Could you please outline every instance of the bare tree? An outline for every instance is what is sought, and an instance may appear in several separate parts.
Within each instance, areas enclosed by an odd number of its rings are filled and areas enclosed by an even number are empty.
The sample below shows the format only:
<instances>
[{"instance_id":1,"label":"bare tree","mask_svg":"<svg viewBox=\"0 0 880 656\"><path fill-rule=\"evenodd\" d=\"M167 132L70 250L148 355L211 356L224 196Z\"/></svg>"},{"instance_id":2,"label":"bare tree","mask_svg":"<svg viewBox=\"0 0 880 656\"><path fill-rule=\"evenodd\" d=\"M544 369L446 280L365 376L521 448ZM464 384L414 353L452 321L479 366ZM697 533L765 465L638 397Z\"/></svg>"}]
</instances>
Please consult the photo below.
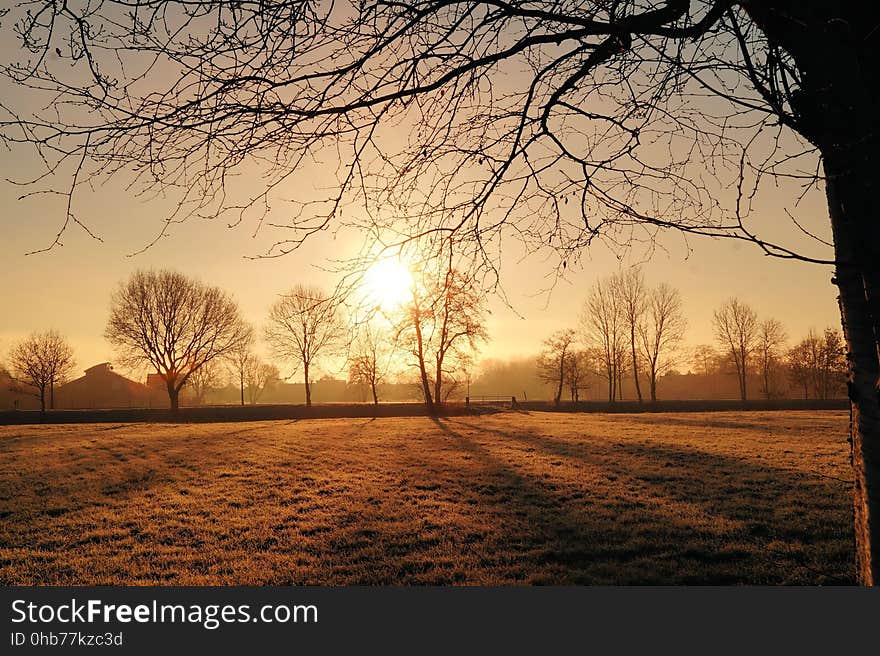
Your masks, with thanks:
<instances>
[{"instance_id":1,"label":"bare tree","mask_svg":"<svg viewBox=\"0 0 880 656\"><path fill-rule=\"evenodd\" d=\"M240 395L240 405L245 406L245 394L247 373L256 359L253 349L255 340L253 327L245 324L242 338L236 346L227 355L225 359L227 366L232 377L238 382Z\"/></svg>"},{"instance_id":2,"label":"bare tree","mask_svg":"<svg viewBox=\"0 0 880 656\"><path fill-rule=\"evenodd\" d=\"M601 355L602 366L608 385L608 399L612 402L622 394L620 389L622 377L623 361L626 350L625 326L613 277L595 282L589 293L581 313L581 329L587 344L595 345Z\"/></svg>"},{"instance_id":3,"label":"bare tree","mask_svg":"<svg viewBox=\"0 0 880 656\"><path fill-rule=\"evenodd\" d=\"M333 355L342 344L344 329L336 299L316 287L296 285L287 293L281 296L271 307L265 332L266 339L276 357L292 362L298 367L302 366L307 408L311 406L311 373L319 358Z\"/></svg>"},{"instance_id":4,"label":"bare tree","mask_svg":"<svg viewBox=\"0 0 880 656\"><path fill-rule=\"evenodd\" d=\"M119 350L121 363L134 368L145 365L155 370L165 383L172 411L179 409L179 392L200 368L228 355L246 339L249 333L248 328L241 318L236 302L224 291L170 270L134 272L128 280L120 284L112 296L110 317L105 332L106 339Z\"/></svg>"},{"instance_id":5,"label":"bare tree","mask_svg":"<svg viewBox=\"0 0 880 656\"><path fill-rule=\"evenodd\" d=\"M567 369L570 365L569 361L577 338L575 330L570 329L564 329L558 331L544 341L544 349L538 359L538 375L540 380L553 385L555 389L553 401L556 406L560 403L566 379Z\"/></svg>"},{"instance_id":6,"label":"bare tree","mask_svg":"<svg viewBox=\"0 0 880 656\"><path fill-rule=\"evenodd\" d=\"M637 335L644 327L644 322L648 304L648 291L646 287L643 273L640 268L634 267L621 272L612 278L613 288L618 297L618 303L625 330L627 334L631 368L638 401L643 402L641 387L639 380L639 361Z\"/></svg>"},{"instance_id":7,"label":"bare tree","mask_svg":"<svg viewBox=\"0 0 880 656\"><path fill-rule=\"evenodd\" d=\"M340 220L341 210L349 201L368 206L358 227L404 241L430 234L468 234L473 253L491 270L499 261L485 250L504 232L557 251L561 269L599 235L616 244L653 238L659 228L746 240L773 256L834 265L850 367L856 556L860 582L880 580L880 503L880 225L874 183L880 140L875 124L880 92L876 27L880 18L878 3L807 0L700 0L477 2L266 3L97 0L85 3L27 0L6 6L4 42L20 43L23 57L0 68L10 83L35 90L16 107L5 101L0 134L8 145L33 145L48 174L34 179L35 191L48 180L65 180L61 226L50 249L71 225L87 228L75 212L77 193L97 180L130 173L147 191L174 194L179 202L159 234L188 216L231 216L238 222L254 207L260 222L283 185L326 149L338 171L338 184L327 199L301 198L272 253L288 252ZM827 196L834 253L794 216L792 232L814 238L806 252L759 234L749 214L759 189L778 184L794 203L813 180ZM264 189L237 197L225 184L237 168L264 164Z\"/></svg>"},{"instance_id":8,"label":"bare tree","mask_svg":"<svg viewBox=\"0 0 880 656\"><path fill-rule=\"evenodd\" d=\"M486 310L484 297L475 279L469 274L454 267L451 250L448 257L437 257L423 267L418 280L413 284L411 301L402 307L395 322L395 341L412 356L412 363L418 370L419 383L429 412L433 413L445 400L469 365L469 357L488 336L485 327Z\"/></svg>"},{"instance_id":9,"label":"bare tree","mask_svg":"<svg viewBox=\"0 0 880 656\"><path fill-rule=\"evenodd\" d=\"M188 385L193 391L195 404L200 406L204 404L207 394L211 391L216 389L224 384L222 369L216 361L213 360L200 367L191 374L188 381Z\"/></svg>"},{"instance_id":10,"label":"bare tree","mask_svg":"<svg viewBox=\"0 0 880 656\"><path fill-rule=\"evenodd\" d=\"M780 364L787 338L787 334L781 323L775 319L769 318L759 323L757 333L756 356L762 382L762 392L767 399L773 398L774 390L774 375Z\"/></svg>"},{"instance_id":11,"label":"bare tree","mask_svg":"<svg viewBox=\"0 0 880 656\"><path fill-rule=\"evenodd\" d=\"M820 337L812 328L806 337L788 351L786 357L789 377L792 382L803 389L804 398L808 398L827 399L844 388L846 366L843 341L839 332L829 328Z\"/></svg>"},{"instance_id":12,"label":"bare tree","mask_svg":"<svg viewBox=\"0 0 880 656\"><path fill-rule=\"evenodd\" d=\"M12 377L18 391L26 391L31 387L40 401L41 412L45 412L48 393L50 409L54 409L54 391L56 386L64 382L72 372L75 366L72 348L57 331L51 330L44 333L34 333L12 348L9 358Z\"/></svg>"},{"instance_id":13,"label":"bare tree","mask_svg":"<svg viewBox=\"0 0 880 656\"><path fill-rule=\"evenodd\" d=\"M245 380L249 403L252 405L256 404L265 391L271 386L280 380L280 372L277 366L262 362L253 355L248 359Z\"/></svg>"},{"instance_id":14,"label":"bare tree","mask_svg":"<svg viewBox=\"0 0 880 656\"><path fill-rule=\"evenodd\" d=\"M574 402L580 401L580 395L581 391L589 387L589 376L591 372L591 354L589 350L572 350L566 356L564 362L564 379L569 392L570 400Z\"/></svg>"},{"instance_id":15,"label":"bare tree","mask_svg":"<svg viewBox=\"0 0 880 656\"><path fill-rule=\"evenodd\" d=\"M738 380L741 400L747 400L747 378L752 357L757 346L758 328L757 316L753 309L738 299L732 298L715 311L713 317L713 326L715 330L716 338L726 352L730 360L734 365Z\"/></svg>"},{"instance_id":16,"label":"bare tree","mask_svg":"<svg viewBox=\"0 0 880 656\"><path fill-rule=\"evenodd\" d=\"M668 372L676 363L676 352L684 337L687 321L682 310L681 298L678 291L664 282L647 292L645 317L638 325L639 348L648 370L651 401L657 401L657 378Z\"/></svg>"},{"instance_id":17,"label":"bare tree","mask_svg":"<svg viewBox=\"0 0 880 656\"><path fill-rule=\"evenodd\" d=\"M368 386L373 400L373 404L377 406L379 402L378 388L387 374L391 363L392 350L390 346L390 336L384 331L368 323L363 328L361 336L356 342L352 353L349 358L349 380L352 384Z\"/></svg>"},{"instance_id":18,"label":"bare tree","mask_svg":"<svg viewBox=\"0 0 880 656\"><path fill-rule=\"evenodd\" d=\"M692 349L691 357L696 373L700 375L709 376L717 373L718 369L719 353L710 345L705 344L698 345Z\"/></svg>"}]
</instances>

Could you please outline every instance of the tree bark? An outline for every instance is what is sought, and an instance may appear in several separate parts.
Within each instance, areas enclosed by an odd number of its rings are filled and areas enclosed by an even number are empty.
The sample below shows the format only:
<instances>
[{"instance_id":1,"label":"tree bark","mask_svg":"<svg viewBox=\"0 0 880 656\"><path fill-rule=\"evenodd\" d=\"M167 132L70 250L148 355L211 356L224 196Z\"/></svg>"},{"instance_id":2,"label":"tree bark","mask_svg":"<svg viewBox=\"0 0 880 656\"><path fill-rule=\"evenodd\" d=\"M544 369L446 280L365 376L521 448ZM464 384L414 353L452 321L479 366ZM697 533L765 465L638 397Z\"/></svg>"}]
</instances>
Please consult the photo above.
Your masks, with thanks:
<instances>
[{"instance_id":1,"label":"tree bark","mask_svg":"<svg viewBox=\"0 0 880 656\"><path fill-rule=\"evenodd\" d=\"M423 338L421 328L421 318L417 311L414 320L414 325L417 343L417 356L421 382L427 411L431 415L435 414L435 406L431 395L431 391L424 359L424 349Z\"/></svg>"},{"instance_id":2,"label":"tree bark","mask_svg":"<svg viewBox=\"0 0 880 656\"><path fill-rule=\"evenodd\" d=\"M173 383L167 383L167 388L169 396L170 408L173 412L177 412L179 409L179 389L177 389Z\"/></svg>"},{"instance_id":3,"label":"tree bark","mask_svg":"<svg viewBox=\"0 0 880 656\"><path fill-rule=\"evenodd\" d=\"M245 391L244 376L243 372L240 372L240 400L241 406L245 406Z\"/></svg>"},{"instance_id":4,"label":"tree bark","mask_svg":"<svg viewBox=\"0 0 880 656\"><path fill-rule=\"evenodd\" d=\"M826 189L835 245L836 264L835 281L840 291L839 302L843 329L848 349L847 359L849 364L848 391L851 402L850 434L852 463L854 474L854 496L853 501L857 575L860 584L869 585L880 584L880 380L880 359L878 353L877 315L871 312L877 303L877 288L869 283L870 275L876 275L880 254L875 252L880 244L863 242L877 230L869 225L877 217L860 215L857 210L863 204L851 197L870 193L870 188L844 181L844 176L854 177L854 172L838 166L827 154L825 159ZM869 176L874 172L868 169L865 174Z\"/></svg>"},{"instance_id":5,"label":"tree bark","mask_svg":"<svg viewBox=\"0 0 880 656\"><path fill-rule=\"evenodd\" d=\"M436 367L434 385L434 390L433 399L436 406L442 406L442 377L443 373L442 369L443 355L438 351L436 359Z\"/></svg>"},{"instance_id":6,"label":"tree bark","mask_svg":"<svg viewBox=\"0 0 880 656\"><path fill-rule=\"evenodd\" d=\"M311 407L312 403L311 398L311 392L309 376L309 366L308 362L304 362L304 379L305 387L306 407Z\"/></svg>"},{"instance_id":7,"label":"tree bark","mask_svg":"<svg viewBox=\"0 0 880 656\"><path fill-rule=\"evenodd\" d=\"M636 348L635 329L635 324L632 322L631 329L631 353L633 365L633 374L637 397L639 403L643 402L642 392L640 387L638 371Z\"/></svg>"},{"instance_id":8,"label":"tree bark","mask_svg":"<svg viewBox=\"0 0 880 656\"><path fill-rule=\"evenodd\" d=\"M558 384L556 392L554 399L554 404L558 406L560 404L564 382L565 375L564 377L565 355L567 351L563 350L560 356L560 363L558 376L559 376Z\"/></svg>"}]
</instances>

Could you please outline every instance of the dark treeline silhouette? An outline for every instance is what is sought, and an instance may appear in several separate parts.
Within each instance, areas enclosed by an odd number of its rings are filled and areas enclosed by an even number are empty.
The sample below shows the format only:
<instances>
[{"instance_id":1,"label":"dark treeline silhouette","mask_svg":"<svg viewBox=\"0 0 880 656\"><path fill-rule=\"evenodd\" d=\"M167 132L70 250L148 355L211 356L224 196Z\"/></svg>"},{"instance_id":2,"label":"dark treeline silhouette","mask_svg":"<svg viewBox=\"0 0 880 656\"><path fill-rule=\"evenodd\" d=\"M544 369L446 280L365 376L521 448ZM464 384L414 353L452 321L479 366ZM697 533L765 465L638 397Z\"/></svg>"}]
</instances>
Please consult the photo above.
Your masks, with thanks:
<instances>
[{"instance_id":1,"label":"dark treeline silhouette","mask_svg":"<svg viewBox=\"0 0 880 656\"><path fill-rule=\"evenodd\" d=\"M269 309L265 337L275 361L265 362L256 354L257 332L240 318L235 301L222 291L173 272L135 272L115 293L106 335L119 349L119 363L148 374L141 382L121 375L108 363L97 364L73 381L73 350L56 330L32 335L11 348L8 368L0 370L0 407L21 409L131 407L151 408L230 404L338 403L423 402L431 413L448 401L512 396L522 401L604 401L836 398L845 395L845 352L841 333L829 328L790 344L782 323L772 318L762 319L741 299L725 300L713 314L717 345L684 346L686 324L678 291L662 283L650 287L638 267L598 280L588 293L577 327L559 330L544 341L541 352L512 360L487 359L476 363L477 346L489 337L483 324L484 310L472 282L456 273L436 277L379 322L350 320L336 299L316 288L296 285ZM314 380L317 365L333 360L344 362L347 379L329 372Z\"/></svg>"}]
</instances>

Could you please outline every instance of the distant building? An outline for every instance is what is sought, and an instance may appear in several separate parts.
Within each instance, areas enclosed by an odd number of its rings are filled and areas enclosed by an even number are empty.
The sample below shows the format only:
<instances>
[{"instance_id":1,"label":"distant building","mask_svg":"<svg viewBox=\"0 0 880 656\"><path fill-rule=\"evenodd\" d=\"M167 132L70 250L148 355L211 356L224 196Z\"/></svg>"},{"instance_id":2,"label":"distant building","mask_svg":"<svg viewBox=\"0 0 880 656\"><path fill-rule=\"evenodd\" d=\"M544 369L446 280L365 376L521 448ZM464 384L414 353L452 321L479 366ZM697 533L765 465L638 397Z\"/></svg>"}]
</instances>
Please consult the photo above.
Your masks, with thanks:
<instances>
[{"instance_id":1,"label":"distant building","mask_svg":"<svg viewBox=\"0 0 880 656\"><path fill-rule=\"evenodd\" d=\"M40 406L38 397L34 394L35 390L29 387L20 385L16 383L5 369L0 368L0 409L5 410L10 410L14 409L23 410L30 410L39 409Z\"/></svg>"},{"instance_id":2,"label":"distant building","mask_svg":"<svg viewBox=\"0 0 880 656\"><path fill-rule=\"evenodd\" d=\"M90 409L136 407L147 407L151 405L150 390L147 386L127 378L115 372L110 362L104 362L86 369L83 376L58 387L55 392L56 409L72 409L81 408Z\"/></svg>"}]
</instances>

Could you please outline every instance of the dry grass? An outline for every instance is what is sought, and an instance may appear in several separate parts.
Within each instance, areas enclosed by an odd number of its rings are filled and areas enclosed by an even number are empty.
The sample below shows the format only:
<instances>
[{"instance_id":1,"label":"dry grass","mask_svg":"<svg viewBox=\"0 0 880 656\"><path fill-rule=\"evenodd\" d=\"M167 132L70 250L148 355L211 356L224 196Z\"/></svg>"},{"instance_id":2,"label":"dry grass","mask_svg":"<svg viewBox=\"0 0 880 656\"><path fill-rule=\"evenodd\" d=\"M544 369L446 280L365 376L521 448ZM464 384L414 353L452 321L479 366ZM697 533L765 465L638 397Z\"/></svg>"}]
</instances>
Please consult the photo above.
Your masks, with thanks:
<instances>
[{"instance_id":1,"label":"dry grass","mask_svg":"<svg viewBox=\"0 0 880 656\"><path fill-rule=\"evenodd\" d=\"M851 583L852 558L845 412L781 412L624 415L539 413L441 419L415 418L315 420L221 424L152 424L0 427L0 584L344 584Z\"/></svg>"}]
</instances>

